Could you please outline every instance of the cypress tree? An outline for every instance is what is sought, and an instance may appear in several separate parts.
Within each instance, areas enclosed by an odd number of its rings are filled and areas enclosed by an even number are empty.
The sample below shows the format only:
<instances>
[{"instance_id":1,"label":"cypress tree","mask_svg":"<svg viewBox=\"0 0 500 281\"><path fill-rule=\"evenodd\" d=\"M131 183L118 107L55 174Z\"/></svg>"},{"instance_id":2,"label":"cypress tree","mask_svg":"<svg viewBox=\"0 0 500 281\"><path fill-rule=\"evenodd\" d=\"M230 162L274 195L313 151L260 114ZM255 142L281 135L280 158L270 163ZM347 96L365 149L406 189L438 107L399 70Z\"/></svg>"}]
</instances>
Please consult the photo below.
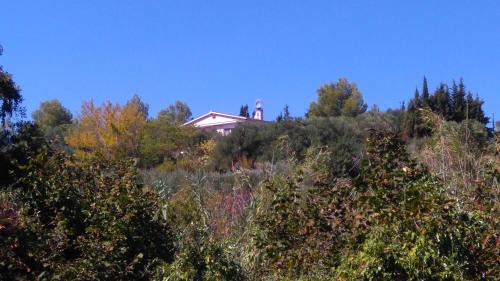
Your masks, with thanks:
<instances>
[{"instance_id":1,"label":"cypress tree","mask_svg":"<svg viewBox=\"0 0 500 281\"><path fill-rule=\"evenodd\" d=\"M465 90L465 86L461 77L460 80L458 87L455 82L453 80L452 93L451 99L452 101L453 120L457 122L460 122L465 119L466 104L465 95L466 95Z\"/></svg>"},{"instance_id":2,"label":"cypress tree","mask_svg":"<svg viewBox=\"0 0 500 281\"><path fill-rule=\"evenodd\" d=\"M413 99L412 98L408 104L408 110L405 116L404 127L404 132L406 137L414 137L416 132L417 114L415 103Z\"/></svg>"},{"instance_id":3,"label":"cypress tree","mask_svg":"<svg viewBox=\"0 0 500 281\"><path fill-rule=\"evenodd\" d=\"M277 122L282 122L283 120L283 114L281 113L277 116L276 121Z\"/></svg>"},{"instance_id":4,"label":"cypress tree","mask_svg":"<svg viewBox=\"0 0 500 281\"><path fill-rule=\"evenodd\" d=\"M426 77L424 76L423 80L422 93L422 106L425 107L430 107L432 108L430 101L428 86Z\"/></svg>"},{"instance_id":5,"label":"cypress tree","mask_svg":"<svg viewBox=\"0 0 500 281\"><path fill-rule=\"evenodd\" d=\"M409 101L408 105L408 109L407 113L405 117L404 127L405 135L408 137L413 137L418 135L419 122L418 111L422 106L422 101L417 87L416 86L414 94L414 98Z\"/></svg>"},{"instance_id":6,"label":"cypress tree","mask_svg":"<svg viewBox=\"0 0 500 281\"><path fill-rule=\"evenodd\" d=\"M489 118L485 116L482 106L484 102L477 95L474 99L472 93L466 91L466 87L461 77L458 84L453 80L451 91L447 84L441 82L432 95L429 94L427 80L424 75L422 90L422 96L419 92L418 88L415 89L414 97L409 101L404 123L405 133L406 137L423 136L431 135L431 129L421 119L419 115L419 109L427 107L435 113L438 114L448 121L461 122L467 118L479 121L485 125L489 123Z\"/></svg>"},{"instance_id":7,"label":"cypress tree","mask_svg":"<svg viewBox=\"0 0 500 281\"><path fill-rule=\"evenodd\" d=\"M240 108L240 111L239 116L240 116L244 117L249 118L248 104L244 105L243 107L243 104Z\"/></svg>"},{"instance_id":8,"label":"cypress tree","mask_svg":"<svg viewBox=\"0 0 500 281\"><path fill-rule=\"evenodd\" d=\"M283 119L286 121L290 121L292 118L289 111L289 106L287 105L285 105L283 112Z\"/></svg>"},{"instance_id":9,"label":"cypress tree","mask_svg":"<svg viewBox=\"0 0 500 281\"><path fill-rule=\"evenodd\" d=\"M417 87L415 89L413 103L414 101L414 106L416 110L417 110L422 107L422 103L421 99L420 94Z\"/></svg>"},{"instance_id":10,"label":"cypress tree","mask_svg":"<svg viewBox=\"0 0 500 281\"><path fill-rule=\"evenodd\" d=\"M431 98L433 105L433 111L442 116L445 120L449 120L453 118L451 111L450 96L449 90L447 85L443 83L441 83L434 93L434 94Z\"/></svg>"},{"instance_id":11,"label":"cypress tree","mask_svg":"<svg viewBox=\"0 0 500 281\"><path fill-rule=\"evenodd\" d=\"M470 119L476 119L477 113L477 107L474 103L474 100L471 93L469 91L466 96L466 112L465 116L469 118Z\"/></svg>"},{"instance_id":12,"label":"cypress tree","mask_svg":"<svg viewBox=\"0 0 500 281\"><path fill-rule=\"evenodd\" d=\"M477 93L475 99L471 101L470 106L469 104L469 109L473 114L473 118L478 121L484 124L485 125L487 125L489 121L489 118L485 116L485 114L482 108L483 103L485 102L478 97ZM468 94L471 96L471 100L472 99L472 95L470 93Z\"/></svg>"}]
</instances>

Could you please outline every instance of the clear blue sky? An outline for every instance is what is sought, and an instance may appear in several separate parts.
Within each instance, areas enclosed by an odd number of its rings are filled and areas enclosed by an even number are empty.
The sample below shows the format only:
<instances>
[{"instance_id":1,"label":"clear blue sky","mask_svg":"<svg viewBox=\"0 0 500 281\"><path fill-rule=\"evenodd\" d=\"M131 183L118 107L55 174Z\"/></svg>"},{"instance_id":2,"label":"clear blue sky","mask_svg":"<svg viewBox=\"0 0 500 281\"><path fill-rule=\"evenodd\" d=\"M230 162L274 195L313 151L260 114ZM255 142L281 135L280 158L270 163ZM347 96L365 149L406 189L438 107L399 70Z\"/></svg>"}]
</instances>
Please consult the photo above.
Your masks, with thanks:
<instances>
[{"instance_id":1,"label":"clear blue sky","mask_svg":"<svg viewBox=\"0 0 500 281\"><path fill-rule=\"evenodd\" d=\"M369 105L376 103L382 109L398 107L401 101L408 100L425 74L433 91L440 81L446 82L463 77L468 88L486 100L485 111L489 117L494 111L500 120L500 1L280 1L187 1L25 1L3 1L0 7L0 43L5 48L0 62L21 86L28 114L44 100L57 98L74 113L78 112L82 100L92 98L98 103L107 100L123 103L137 92L150 106L151 116L177 99L187 102L196 116L211 109L231 113L238 113L240 105L249 103L251 109L256 98L263 98L266 119L274 119L287 103L293 116L303 115L311 101L316 100L316 90L320 85L345 77L357 83Z\"/></svg>"}]
</instances>

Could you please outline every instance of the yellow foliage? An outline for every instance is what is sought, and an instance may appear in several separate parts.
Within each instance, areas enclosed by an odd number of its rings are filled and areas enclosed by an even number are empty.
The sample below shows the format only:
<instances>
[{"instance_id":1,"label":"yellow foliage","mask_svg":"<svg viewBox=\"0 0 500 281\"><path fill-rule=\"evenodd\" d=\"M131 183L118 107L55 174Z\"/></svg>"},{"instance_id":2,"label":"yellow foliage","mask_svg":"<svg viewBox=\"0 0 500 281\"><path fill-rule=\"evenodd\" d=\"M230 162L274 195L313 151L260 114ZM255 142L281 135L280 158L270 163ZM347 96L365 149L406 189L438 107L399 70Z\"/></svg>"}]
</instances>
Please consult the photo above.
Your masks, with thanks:
<instances>
[{"instance_id":1,"label":"yellow foliage","mask_svg":"<svg viewBox=\"0 0 500 281\"><path fill-rule=\"evenodd\" d=\"M215 149L216 145L216 144L215 140L211 139L208 140L203 142L199 144L200 158L199 157L201 166L205 166L208 165L208 164L210 157Z\"/></svg>"},{"instance_id":2,"label":"yellow foliage","mask_svg":"<svg viewBox=\"0 0 500 281\"><path fill-rule=\"evenodd\" d=\"M93 158L98 155L106 159L111 160L127 157L138 157L140 141L144 130L146 119L144 114L136 103L128 103L124 106L105 101L100 107L96 107L92 100L82 102L82 107L75 126L66 139L67 143L75 150L75 155L80 158L85 159Z\"/></svg>"}]
</instances>

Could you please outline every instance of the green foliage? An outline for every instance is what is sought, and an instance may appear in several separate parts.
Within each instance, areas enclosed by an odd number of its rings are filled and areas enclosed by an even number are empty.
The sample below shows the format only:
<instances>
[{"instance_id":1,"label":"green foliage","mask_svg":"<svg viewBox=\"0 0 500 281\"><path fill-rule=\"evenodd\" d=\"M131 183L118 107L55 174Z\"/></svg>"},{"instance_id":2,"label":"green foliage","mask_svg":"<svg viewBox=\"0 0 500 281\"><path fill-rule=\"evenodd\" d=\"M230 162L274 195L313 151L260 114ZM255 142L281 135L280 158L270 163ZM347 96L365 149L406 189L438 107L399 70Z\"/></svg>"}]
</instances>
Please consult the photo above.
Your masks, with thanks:
<instances>
[{"instance_id":1,"label":"green foliage","mask_svg":"<svg viewBox=\"0 0 500 281\"><path fill-rule=\"evenodd\" d=\"M170 105L166 108L161 110L158 114L158 119L166 118L171 124L174 124L179 125L191 119L192 114L190 109L186 103L180 101L176 101L175 103Z\"/></svg>"},{"instance_id":2,"label":"green foliage","mask_svg":"<svg viewBox=\"0 0 500 281\"><path fill-rule=\"evenodd\" d=\"M248 168L255 168L258 160L275 162L283 160L292 154L300 160L304 159L307 149L311 146L325 147L337 156L331 159L331 166L335 174L342 174L354 172L353 166L361 151L362 139L362 134L356 119L345 117L335 118L316 118L308 120L295 120L257 125L242 125L235 128L230 135L220 139L212 156L212 162L215 169L227 170L238 165ZM289 151L284 154L277 147L285 137Z\"/></svg>"},{"instance_id":3,"label":"green foliage","mask_svg":"<svg viewBox=\"0 0 500 281\"><path fill-rule=\"evenodd\" d=\"M324 150L311 148L308 152L303 164L295 167L295 173L288 177L278 175L269 180L257 194L253 207L247 232L248 240L246 258L247 265L255 280L268 278L274 280L290 278L294 280L302 278L308 280L314 276L327 276L329 268L338 263L338 254L343 245L356 229L363 227L356 221L357 215L350 205L349 199L352 187L348 179L333 179L329 169L331 154Z\"/></svg>"},{"instance_id":4,"label":"green foliage","mask_svg":"<svg viewBox=\"0 0 500 281\"><path fill-rule=\"evenodd\" d=\"M495 220L490 213L464 211L444 193L443 185L423 167L412 159L406 151L405 145L395 133L380 133L374 130L369 137L365 157L355 180L337 178L332 172L329 159L333 156L325 150L309 149L303 162L294 168L291 174L275 176L265 183L255 196L246 234L248 242L245 248L244 262L254 280L420 280L491 279L499 273L493 267L496 248Z\"/></svg>"},{"instance_id":5,"label":"green foliage","mask_svg":"<svg viewBox=\"0 0 500 281\"><path fill-rule=\"evenodd\" d=\"M20 122L13 125L12 131L6 130L0 131L0 188L6 187L16 181L27 173L24 167L28 165L31 159L35 157L39 153L46 150L46 142L42 134L34 124L27 122Z\"/></svg>"},{"instance_id":6,"label":"green foliage","mask_svg":"<svg viewBox=\"0 0 500 281\"><path fill-rule=\"evenodd\" d=\"M45 101L40 104L39 108L32 113L32 117L36 124L43 130L63 125L70 124L72 120L72 115L69 110L62 106L62 104L57 100L53 100L49 101Z\"/></svg>"},{"instance_id":7,"label":"green foliage","mask_svg":"<svg viewBox=\"0 0 500 281\"><path fill-rule=\"evenodd\" d=\"M72 115L68 109L63 106L58 100L53 100L49 101L45 101L40 104L39 108L32 113L32 117L34 121L40 128L44 133L47 140L55 146L53 147L64 148L64 139L67 135L71 125L72 121Z\"/></svg>"},{"instance_id":8,"label":"green foliage","mask_svg":"<svg viewBox=\"0 0 500 281\"><path fill-rule=\"evenodd\" d=\"M425 121L433 124L433 135L424 143L422 147L416 151L420 160L428 166L432 174L440 178L444 183L445 190L451 198L455 199L460 202L466 209L471 210L471 206L475 204L470 200L476 197L473 193L477 185L485 184L490 186L489 190L494 190L496 183L489 178L484 172L492 170L488 167L497 160L493 156L494 152L494 148L489 139L489 135L487 130L482 123L474 120L464 121L457 123L453 121L445 121L440 117L430 112L426 112Z\"/></svg>"},{"instance_id":9,"label":"green foliage","mask_svg":"<svg viewBox=\"0 0 500 281\"><path fill-rule=\"evenodd\" d=\"M176 153L179 153L179 145L186 139L188 131L178 126L174 125L166 118L160 118L158 119L152 119L148 120L145 126L144 135L141 140L141 144L142 164L147 167L159 164L166 160L171 160L176 158Z\"/></svg>"},{"instance_id":10,"label":"green foliage","mask_svg":"<svg viewBox=\"0 0 500 281\"><path fill-rule=\"evenodd\" d=\"M215 239L211 234L208 223L209 215L202 202L202 195L198 185L194 183L191 185L186 185L181 189L170 199L168 211L169 217L177 229L178 236L177 241L179 250L175 257L175 261L169 264L165 263L157 267L155 279L162 280L245 280L245 275L242 269L234 258L226 242Z\"/></svg>"},{"instance_id":11,"label":"green foliage","mask_svg":"<svg viewBox=\"0 0 500 281\"><path fill-rule=\"evenodd\" d=\"M231 256L229 247L220 242L214 241L209 238L205 229L198 229L196 225L188 225L186 229L182 232L182 237L179 242L179 246L180 250L177 254L174 262L169 264L165 263L156 268L155 280L173 280L178 281L205 280L209 281L224 280L246 280L245 275L243 270Z\"/></svg>"},{"instance_id":12,"label":"green foliage","mask_svg":"<svg viewBox=\"0 0 500 281\"><path fill-rule=\"evenodd\" d=\"M276 121L279 122L285 121L286 122L293 120L293 119L290 114L289 110L289 106L287 105L286 104L283 110L277 118Z\"/></svg>"},{"instance_id":13,"label":"green foliage","mask_svg":"<svg viewBox=\"0 0 500 281\"><path fill-rule=\"evenodd\" d=\"M265 149L265 144L268 143L266 136L261 133L261 126L252 124L244 124L233 129L230 135L220 140L216 147L212 159L213 157L212 163L214 163L217 169L224 169L233 168L236 163L242 164L248 168L254 168L257 157L263 153L262 150Z\"/></svg>"},{"instance_id":14,"label":"green foliage","mask_svg":"<svg viewBox=\"0 0 500 281\"><path fill-rule=\"evenodd\" d=\"M425 123L421 115L422 109L429 109L433 112L441 116L448 121L454 121L459 123L465 120L475 120L486 126L489 120L485 115L482 106L484 102L477 95L474 99L471 92L467 92L462 78L457 86L454 80L450 93L448 85L441 83L435 91L433 95L429 95L427 87L427 81L424 76L423 91L422 97L416 89L414 98L410 100L405 120L405 134L409 137L419 136L431 136L432 127Z\"/></svg>"},{"instance_id":15,"label":"green foliage","mask_svg":"<svg viewBox=\"0 0 500 281\"><path fill-rule=\"evenodd\" d=\"M240 108L239 116L245 117L248 118L250 117L249 112L248 104L244 105L243 107L243 104Z\"/></svg>"},{"instance_id":16,"label":"green foliage","mask_svg":"<svg viewBox=\"0 0 500 281\"><path fill-rule=\"evenodd\" d=\"M77 164L70 158L61 154L54 154L46 150L40 150L27 155L28 163L20 168L23 174L14 181L2 187L2 195L15 209L15 220L6 227L0 227L0 261L0 277L5 280L16 279L59 280L121 280L125 279L146 280L151 276L155 264L164 261L171 261L174 252L173 239L170 229L165 219L160 213L162 202L152 193L144 190L137 183L135 169L128 163L116 163L112 165L96 162Z\"/></svg>"},{"instance_id":17,"label":"green foliage","mask_svg":"<svg viewBox=\"0 0 500 281\"><path fill-rule=\"evenodd\" d=\"M310 104L309 119L291 118L287 106L277 123L238 126L228 137L217 137L178 126L191 117L188 105L178 102L159 114L159 118L146 120L148 108L136 95L123 107L106 102L101 109L87 103L75 130L81 131L69 138L84 160L78 161L53 149L46 141L48 131L70 123L71 115L57 101L45 102L33 116L38 125L26 122L2 127L0 134L0 280L378 280L496 280L498 276L498 197L500 135L486 131L481 99L466 92L462 81L450 91L444 83L430 96L425 77L421 96L418 89L406 112L402 109L380 112L376 106L368 114L356 85L342 78L338 83L324 86L318 92L318 103ZM420 162L412 158L399 135L404 128L408 136L424 136L412 150ZM140 158L139 167L152 168L139 174L131 160L123 160L126 155ZM20 97L2 113L4 118L19 109ZM206 172L211 167L219 172ZM233 173L219 173L231 169Z\"/></svg>"},{"instance_id":18,"label":"green foliage","mask_svg":"<svg viewBox=\"0 0 500 281\"><path fill-rule=\"evenodd\" d=\"M395 135L374 133L370 139L367 150L368 158L364 161L357 185L362 194L358 203L370 226L366 233L358 238L356 243L346 253L345 257L339 267L334 270L338 279L348 280L357 279L374 279L378 280L393 279L430 280L469 279L483 276L488 269L475 257L481 251L480 238L486 227L480 218L474 214L462 212L442 194L442 186L408 156L402 144Z\"/></svg>"},{"instance_id":19,"label":"green foliage","mask_svg":"<svg viewBox=\"0 0 500 281\"><path fill-rule=\"evenodd\" d=\"M13 114L22 110L21 103L23 99L20 93L20 89L19 87L12 78L12 75L4 70L0 64L0 117L3 126L5 123L5 118L8 116L12 116ZM0 45L0 57L3 50Z\"/></svg>"},{"instance_id":20,"label":"green foliage","mask_svg":"<svg viewBox=\"0 0 500 281\"><path fill-rule=\"evenodd\" d=\"M404 130L404 121L406 113L404 109L389 109L385 112L375 112L371 111L360 115L356 117L356 119L359 129L366 134L365 132L371 129L383 131L388 131L396 133L402 133Z\"/></svg>"},{"instance_id":21,"label":"green foliage","mask_svg":"<svg viewBox=\"0 0 500 281\"><path fill-rule=\"evenodd\" d=\"M368 106L364 102L362 96L355 83L349 83L347 79L341 78L335 83L324 85L317 90L318 97L318 101L310 104L307 114L307 118L320 117L326 117L345 116L354 117L365 112Z\"/></svg>"}]
</instances>

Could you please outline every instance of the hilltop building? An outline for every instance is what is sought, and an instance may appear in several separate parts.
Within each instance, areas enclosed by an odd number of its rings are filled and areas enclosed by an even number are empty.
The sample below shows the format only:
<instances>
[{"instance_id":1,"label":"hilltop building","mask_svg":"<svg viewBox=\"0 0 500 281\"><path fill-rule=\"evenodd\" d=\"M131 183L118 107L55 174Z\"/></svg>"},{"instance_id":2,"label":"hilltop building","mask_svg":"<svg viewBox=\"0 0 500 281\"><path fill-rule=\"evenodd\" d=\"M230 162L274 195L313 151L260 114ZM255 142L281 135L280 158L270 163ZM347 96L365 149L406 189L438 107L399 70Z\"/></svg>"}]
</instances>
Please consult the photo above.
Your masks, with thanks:
<instances>
[{"instance_id":1,"label":"hilltop building","mask_svg":"<svg viewBox=\"0 0 500 281\"><path fill-rule=\"evenodd\" d=\"M183 126L193 126L201 130L212 131L216 131L223 135L228 135L238 124L245 123L252 123L259 124L264 122L263 117L263 110L261 101L257 100L254 114L251 118L212 111L211 111L183 124Z\"/></svg>"}]
</instances>

